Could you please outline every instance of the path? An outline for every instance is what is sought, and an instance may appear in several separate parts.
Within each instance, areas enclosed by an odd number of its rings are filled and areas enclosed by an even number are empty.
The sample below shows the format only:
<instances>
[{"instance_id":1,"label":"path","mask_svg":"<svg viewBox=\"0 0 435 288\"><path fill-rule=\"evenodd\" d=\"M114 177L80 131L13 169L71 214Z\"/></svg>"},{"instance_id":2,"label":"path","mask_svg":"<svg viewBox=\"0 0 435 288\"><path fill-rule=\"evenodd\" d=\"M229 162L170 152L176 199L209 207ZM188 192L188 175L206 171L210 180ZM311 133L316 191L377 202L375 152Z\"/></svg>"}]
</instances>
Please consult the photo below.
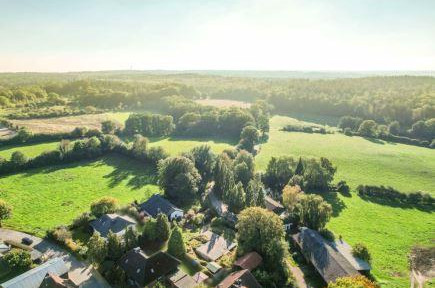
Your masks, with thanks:
<instances>
[{"instance_id":1,"label":"path","mask_svg":"<svg viewBox=\"0 0 435 288\"><path fill-rule=\"evenodd\" d=\"M289 263L288 266L296 282L298 288L312 288L306 282L304 278L304 274L300 268Z\"/></svg>"},{"instance_id":2,"label":"path","mask_svg":"<svg viewBox=\"0 0 435 288\"><path fill-rule=\"evenodd\" d=\"M20 243L22 238L26 237L30 238L34 241L31 247L50 257L62 257L67 265L70 269L69 274L70 278L74 283L79 284L81 288L112 288L99 273L88 264L79 260L62 248L55 244L47 240L24 233L12 230L0 228L0 240L8 240Z\"/></svg>"}]
</instances>

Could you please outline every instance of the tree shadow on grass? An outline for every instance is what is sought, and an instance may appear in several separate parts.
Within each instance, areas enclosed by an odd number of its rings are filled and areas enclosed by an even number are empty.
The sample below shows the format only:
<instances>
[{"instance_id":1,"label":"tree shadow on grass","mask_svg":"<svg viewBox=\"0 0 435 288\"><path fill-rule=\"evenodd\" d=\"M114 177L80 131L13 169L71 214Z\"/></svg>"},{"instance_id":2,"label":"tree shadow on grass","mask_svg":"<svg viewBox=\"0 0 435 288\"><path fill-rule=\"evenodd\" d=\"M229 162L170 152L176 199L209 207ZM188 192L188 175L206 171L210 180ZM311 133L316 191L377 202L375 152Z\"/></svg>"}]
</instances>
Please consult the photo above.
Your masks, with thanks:
<instances>
[{"instance_id":1,"label":"tree shadow on grass","mask_svg":"<svg viewBox=\"0 0 435 288\"><path fill-rule=\"evenodd\" d=\"M328 192L324 193L319 193L318 195L322 196L326 202L328 202L332 207L333 211L332 216L335 217L339 216L339 215L344 208L346 208L346 205L343 200L340 199L338 195L340 193L336 192Z\"/></svg>"},{"instance_id":2,"label":"tree shadow on grass","mask_svg":"<svg viewBox=\"0 0 435 288\"><path fill-rule=\"evenodd\" d=\"M108 174L103 177L109 180L109 187L113 188L119 185L122 181L127 181L127 185L133 189L139 189L147 185L153 184L157 184L157 177L156 173L155 168L148 164L144 163L131 159L126 158L121 161L119 159L111 157L105 157L102 162L106 165L114 167L114 170Z\"/></svg>"},{"instance_id":3,"label":"tree shadow on grass","mask_svg":"<svg viewBox=\"0 0 435 288\"><path fill-rule=\"evenodd\" d=\"M377 197L372 197L365 195L359 195L359 197L365 201L385 206L394 207L392 208L411 209L416 209L420 211L430 213L434 213L435 211L435 205L431 204L433 205L428 204L426 205L414 203L405 203L400 201L396 199L388 199Z\"/></svg>"}]
</instances>

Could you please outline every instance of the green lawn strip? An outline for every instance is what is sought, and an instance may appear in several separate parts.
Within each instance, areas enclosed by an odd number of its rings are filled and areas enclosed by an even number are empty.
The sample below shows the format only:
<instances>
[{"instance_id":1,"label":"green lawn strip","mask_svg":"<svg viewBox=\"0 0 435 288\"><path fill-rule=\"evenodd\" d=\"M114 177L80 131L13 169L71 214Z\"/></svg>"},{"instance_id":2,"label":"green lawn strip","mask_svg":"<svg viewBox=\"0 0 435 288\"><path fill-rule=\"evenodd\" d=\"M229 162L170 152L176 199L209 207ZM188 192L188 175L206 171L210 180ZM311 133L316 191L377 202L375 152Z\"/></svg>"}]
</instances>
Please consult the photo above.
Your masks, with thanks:
<instances>
[{"instance_id":1,"label":"green lawn strip","mask_svg":"<svg viewBox=\"0 0 435 288\"><path fill-rule=\"evenodd\" d=\"M56 141L52 142L36 144L24 145L4 146L0 146L0 157L2 157L9 160L13 152L18 151L22 152L23 153L28 157L34 157L40 154L45 151L48 151L53 150L57 148L59 144L59 141Z\"/></svg>"},{"instance_id":2,"label":"green lawn strip","mask_svg":"<svg viewBox=\"0 0 435 288\"><path fill-rule=\"evenodd\" d=\"M324 156L330 159L338 169L334 181L346 180L351 186L353 192L351 198L342 196L334 197L330 196L326 198L334 207L334 215L327 227L337 235L342 235L345 240L351 244L362 242L367 245L373 257L373 273L377 280L383 283L383 287L396 288L409 286L409 273L407 259L407 255L412 245L419 243L429 243L435 236L435 218L432 213L409 207L394 207L368 202L356 195L355 189L358 184L388 185L404 192L421 190L435 195L435 155L434 150L415 146L384 142L380 144L360 137L349 137L338 133L330 135L311 134L279 131L283 126L296 121L286 117L276 116L271 119L271 129L269 142L262 145L260 154L256 158L257 168L264 171L271 156L289 155L296 157L319 157Z\"/></svg>"}]
</instances>

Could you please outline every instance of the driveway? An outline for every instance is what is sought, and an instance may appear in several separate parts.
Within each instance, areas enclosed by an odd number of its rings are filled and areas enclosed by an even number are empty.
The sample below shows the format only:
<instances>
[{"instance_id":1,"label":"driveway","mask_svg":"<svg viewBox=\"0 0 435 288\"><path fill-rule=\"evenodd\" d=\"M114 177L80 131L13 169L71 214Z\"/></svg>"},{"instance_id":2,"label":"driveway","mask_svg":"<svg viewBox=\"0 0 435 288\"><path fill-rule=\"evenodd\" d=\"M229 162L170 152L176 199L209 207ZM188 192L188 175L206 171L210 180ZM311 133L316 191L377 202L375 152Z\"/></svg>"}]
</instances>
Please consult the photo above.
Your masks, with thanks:
<instances>
[{"instance_id":1,"label":"driveway","mask_svg":"<svg viewBox=\"0 0 435 288\"><path fill-rule=\"evenodd\" d=\"M82 288L112 288L103 277L94 269L92 269L90 265L84 262L80 261L75 257L59 246L50 241L24 233L12 230L0 228L0 240L9 240L21 243L21 239L24 237L30 238L34 241L31 247L50 257L62 257L66 264L70 268L69 275L71 280Z\"/></svg>"}]
</instances>

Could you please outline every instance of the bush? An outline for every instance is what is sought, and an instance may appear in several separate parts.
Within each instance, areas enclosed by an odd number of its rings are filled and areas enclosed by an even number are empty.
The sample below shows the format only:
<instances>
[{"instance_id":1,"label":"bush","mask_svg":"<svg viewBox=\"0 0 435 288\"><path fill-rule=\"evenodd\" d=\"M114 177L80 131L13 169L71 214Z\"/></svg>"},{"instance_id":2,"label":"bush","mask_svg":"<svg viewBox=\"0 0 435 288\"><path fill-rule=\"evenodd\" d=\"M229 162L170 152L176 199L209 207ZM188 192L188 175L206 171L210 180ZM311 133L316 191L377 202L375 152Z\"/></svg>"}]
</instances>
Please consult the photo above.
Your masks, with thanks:
<instances>
[{"instance_id":1,"label":"bush","mask_svg":"<svg viewBox=\"0 0 435 288\"><path fill-rule=\"evenodd\" d=\"M350 189L349 185L347 185L346 181L345 181L342 180L337 183L337 191L344 195L350 195Z\"/></svg>"},{"instance_id":2,"label":"bush","mask_svg":"<svg viewBox=\"0 0 435 288\"><path fill-rule=\"evenodd\" d=\"M433 206L435 203L435 199L430 194L426 193L419 192L405 193L399 191L391 187L363 185L358 185L357 189L359 196L363 197L376 198L381 199L387 201L393 201L405 204L409 204L427 206Z\"/></svg>"},{"instance_id":3,"label":"bush","mask_svg":"<svg viewBox=\"0 0 435 288\"><path fill-rule=\"evenodd\" d=\"M72 234L71 233L66 226L60 226L58 227L57 227L53 230L50 233L51 237L55 240L62 244L66 243L66 240L72 238Z\"/></svg>"},{"instance_id":4,"label":"bush","mask_svg":"<svg viewBox=\"0 0 435 288\"><path fill-rule=\"evenodd\" d=\"M365 277L360 275L361 276L350 276L346 277L338 278L335 283L329 283L328 288L379 288L379 286Z\"/></svg>"},{"instance_id":5,"label":"bush","mask_svg":"<svg viewBox=\"0 0 435 288\"><path fill-rule=\"evenodd\" d=\"M356 243L352 248L352 253L354 256L364 260L370 263L371 261L371 256L369 252L367 247L364 244L360 243Z\"/></svg>"},{"instance_id":6,"label":"bush","mask_svg":"<svg viewBox=\"0 0 435 288\"><path fill-rule=\"evenodd\" d=\"M346 136L352 136L353 134L351 128L347 127L346 127L343 132Z\"/></svg>"},{"instance_id":7,"label":"bush","mask_svg":"<svg viewBox=\"0 0 435 288\"><path fill-rule=\"evenodd\" d=\"M89 212L85 212L83 213L74 219L72 224L72 228L82 228L87 227L91 218L91 216Z\"/></svg>"},{"instance_id":8,"label":"bush","mask_svg":"<svg viewBox=\"0 0 435 288\"><path fill-rule=\"evenodd\" d=\"M104 197L99 200L92 203L91 206L91 213L96 217L101 217L102 215L115 212L118 206L118 200L112 197Z\"/></svg>"},{"instance_id":9,"label":"bush","mask_svg":"<svg viewBox=\"0 0 435 288\"><path fill-rule=\"evenodd\" d=\"M30 267L32 263L30 252L25 250L17 249L13 249L3 257L3 261L5 261L8 266L12 269L22 270L30 268Z\"/></svg>"}]
</instances>

